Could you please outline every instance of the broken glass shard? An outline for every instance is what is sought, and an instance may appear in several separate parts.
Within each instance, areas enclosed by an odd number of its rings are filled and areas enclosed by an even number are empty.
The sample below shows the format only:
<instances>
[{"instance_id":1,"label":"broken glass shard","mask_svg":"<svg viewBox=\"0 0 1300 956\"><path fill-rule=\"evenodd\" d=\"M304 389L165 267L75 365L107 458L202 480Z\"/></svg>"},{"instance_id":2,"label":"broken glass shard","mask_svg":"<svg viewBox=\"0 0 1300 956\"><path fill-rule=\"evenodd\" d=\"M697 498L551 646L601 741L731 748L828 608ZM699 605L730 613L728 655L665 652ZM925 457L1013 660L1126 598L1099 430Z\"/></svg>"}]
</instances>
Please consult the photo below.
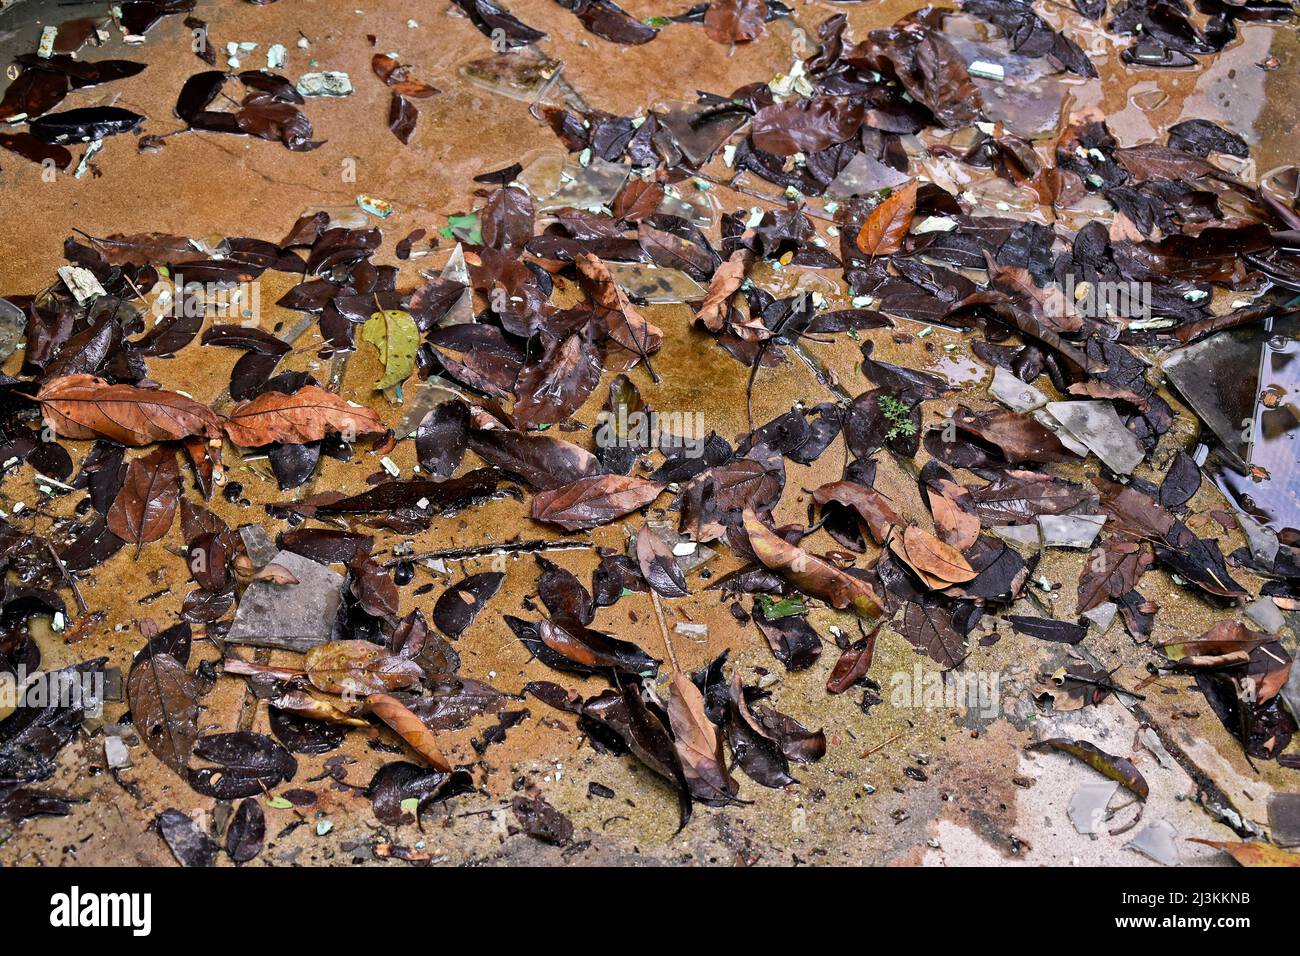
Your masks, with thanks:
<instances>
[{"instance_id":1,"label":"broken glass shard","mask_svg":"<svg viewBox=\"0 0 1300 956\"><path fill-rule=\"evenodd\" d=\"M349 76L346 72L336 71L306 73L301 76L296 85L297 92L305 97L339 97L351 95L354 91Z\"/></svg>"},{"instance_id":2,"label":"broken glass shard","mask_svg":"<svg viewBox=\"0 0 1300 956\"><path fill-rule=\"evenodd\" d=\"M1045 409L1060 425L1097 455L1116 474L1130 474L1144 459L1145 453L1136 436L1127 429L1110 402L1105 401L1050 402Z\"/></svg>"},{"instance_id":3,"label":"broken glass shard","mask_svg":"<svg viewBox=\"0 0 1300 956\"><path fill-rule=\"evenodd\" d=\"M1073 794L1068 809L1068 815L1077 832L1086 835L1093 835L1103 832L1107 808L1119 785L1115 782L1099 782L1081 785Z\"/></svg>"},{"instance_id":4,"label":"broken glass shard","mask_svg":"<svg viewBox=\"0 0 1300 956\"><path fill-rule=\"evenodd\" d=\"M5 299L0 298L0 363L8 359L16 349L25 336L27 318L22 309Z\"/></svg>"},{"instance_id":5,"label":"broken glass shard","mask_svg":"<svg viewBox=\"0 0 1300 956\"><path fill-rule=\"evenodd\" d=\"M1044 547L1082 548L1090 548L1101 530L1106 520L1106 515L1040 515L1038 521Z\"/></svg>"},{"instance_id":6,"label":"broken glass shard","mask_svg":"<svg viewBox=\"0 0 1300 956\"><path fill-rule=\"evenodd\" d=\"M697 168L707 163L715 151L741 126L749 119L748 115L740 110L720 112L715 108L702 109L698 103L671 101L656 105L655 111L660 125L672 138L676 145L691 165Z\"/></svg>"},{"instance_id":7,"label":"broken glass shard","mask_svg":"<svg viewBox=\"0 0 1300 956\"><path fill-rule=\"evenodd\" d=\"M827 196L836 200L843 200L858 196L865 196L876 193L883 189L892 189L906 183L911 177L884 164L864 153L858 153L853 158L830 184L826 191Z\"/></svg>"},{"instance_id":8,"label":"broken glass shard","mask_svg":"<svg viewBox=\"0 0 1300 956\"><path fill-rule=\"evenodd\" d=\"M1023 381L1008 370L995 366L993 380L988 389L991 396L1016 412L1027 413L1043 407L1048 401L1047 396L1033 386Z\"/></svg>"},{"instance_id":9,"label":"broken glass shard","mask_svg":"<svg viewBox=\"0 0 1300 956\"><path fill-rule=\"evenodd\" d=\"M559 189L538 206L539 211L552 211L569 207L590 211L603 211L618 194L629 177L631 167L610 163L593 156L589 165L571 164L567 165L561 175Z\"/></svg>"},{"instance_id":10,"label":"broken glass shard","mask_svg":"<svg viewBox=\"0 0 1300 956\"><path fill-rule=\"evenodd\" d=\"M679 270L660 268L645 264L608 262L606 264L618 285L633 299L651 304L693 302L703 300L708 293L700 284Z\"/></svg>"},{"instance_id":11,"label":"broken glass shard","mask_svg":"<svg viewBox=\"0 0 1300 956\"><path fill-rule=\"evenodd\" d=\"M459 398L464 399L465 395L450 380L433 374L429 379L421 383L406 406L404 413L394 433L397 440L402 440L413 434L427 415L438 405L450 400Z\"/></svg>"},{"instance_id":12,"label":"broken glass shard","mask_svg":"<svg viewBox=\"0 0 1300 956\"><path fill-rule=\"evenodd\" d=\"M538 102L546 105L569 106L585 113L590 111L582 97L563 77L563 63L546 56L532 46L518 51L472 59L461 64L457 71L470 82L497 95L529 103Z\"/></svg>"},{"instance_id":13,"label":"broken glass shard","mask_svg":"<svg viewBox=\"0 0 1300 956\"><path fill-rule=\"evenodd\" d=\"M1172 824L1162 819L1150 824L1137 834L1129 843L1125 844L1125 848L1136 850L1159 863L1169 866L1176 866L1182 864L1178 849L1178 835Z\"/></svg>"}]
</instances>

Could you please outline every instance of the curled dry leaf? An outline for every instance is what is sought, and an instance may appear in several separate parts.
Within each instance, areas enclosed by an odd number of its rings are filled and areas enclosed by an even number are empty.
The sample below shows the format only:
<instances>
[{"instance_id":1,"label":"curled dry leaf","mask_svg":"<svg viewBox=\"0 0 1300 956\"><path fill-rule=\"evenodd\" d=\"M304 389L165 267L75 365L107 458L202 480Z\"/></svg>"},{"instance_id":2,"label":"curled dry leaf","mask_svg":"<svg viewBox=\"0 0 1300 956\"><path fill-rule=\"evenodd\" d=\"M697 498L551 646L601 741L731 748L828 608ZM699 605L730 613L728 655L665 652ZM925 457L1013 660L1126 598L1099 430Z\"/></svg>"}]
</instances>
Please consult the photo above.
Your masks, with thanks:
<instances>
[{"instance_id":1,"label":"curled dry leaf","mask_svg":"<svg viewBox=\"0 0 1300 956\"><path fill-rule=\"evenodd\" d=\"M852 508L878 544L884 544L889 536L891 528L903 525L904 521L894 510L885 497L875 489L850 481L844 480L825 484L813 492L814 501L821 506L832 501Z\"/></svg>"},{"instance_id":2,"label":"curled dry leaf","mask_svg":"<svg viewBox=\"0 0 1300 956\"><path fill-rule=\"evenodd\" d=\"M284 566L272 562L268 564L251 577L251 581L262 581L277 585L284 586L298 584L299 580Z\"/></svg>"},{"instance_id":3,"label":"curled dry leaf","mask_svg":"<svg viewBox=\"0 0 1300 956\"><path fill-rule=\"evenodd\" d=\"M704 697L691 679L678 671L672 674L672 693L665 705L673 735L675 748L692 795L696 799L709 803L726 803L736 796L739 786L727 771L723 756L721 735L706 715Z\"/></svg>"},{"instance_id":4,"label":"curled dry leaf","mask_svg":"<svg viewBox=\"0 0 1300 956\"><path fill-rule=\"evenodd\" d=\"M452 773L452 767L443 755L436 741L435 735L420 719L398 700L387 694L377 693L367 697L366 701L368 708L395 732L421 757L434 768L445 773Z\"/></svg>"},{"instance_id":5,"label":"curled dry leaf","mask_svg":"<svg viewBox=\"0 0 1300 956\"><path fill-rule=\"evenodd\" d=\"M901 536L896 534L890 538L890 548L896 556L914 570L927 586L940 590L951 584L969 581L976 577L977 573L961 553L919 526L911 525L904 530Z\"/></svg>"},{"instance_id":6,"label":"curled dry leaf","mask_svg":"<svg viewBox=\"0 0 1300 956\"><path fill-rule=\"evenodd\" d=\"M304 664L308 678L317 689L334 694L363 694L407 687L419 682L424 672L414 661L388 652L382 647L364 640L344 640L327 642L311 649L306 656Z\"/></svg>"},{"instance_id":7,"label":"curled dry leaf","mask_svg":"<svg viewBox=\"0 0 1300 956\"><path fill-rule=\"evenodd\" d=\"M301 444L320 440L331 434L341 434L348 442L360 435L382 433L385 428L375 413L364 407L352 405L338 396L315 385L309 385L289 395L274 391L268 391L237 406L222 424L231 442L242 447L258 447L272 443Z\"/></svg>"},{"instance_id":8,"label":"curled dry leaf","mask_svg":"<svg viewBox=\"0 0 1300 956\"><path fill-rule=\"evenodd\" d=\"M1228 853L1239 865L1247 867L1300 867L1300 854L1287 851L1262 841L1252 842L1214 841L1198 838L1186 838L1191 842L1197 843L1216 848Z\"/></svg>"},{"instance_id":9,"label":"curled dry leaf","mask_svg":"<svg viewBox=\"0 0 1300 956\"><path fill-rule=\"evenodd\" d=\"M611 522L648 504L656 498L665 487L664 483L618 475L598 475L580 479L562 487L538 493L532 500L531 515L536 520L555 525L567 531L588 529Z\"/></svg>"},{"instance_id":10,"label":"curled dry leaf","mask_svg":"<svg viewBox=\"0 0 1300 956\"><path fill-rule=\"evenodd\" d=\"M1149 787L1143 776L1128 759L1109 754L1087 741L1058 738L1052 738L1031 744L1025 749L1030 750L1053 749L1070 755L1086 763L1105 776L1116 781L1144 801L1149 793Z\"/></svg>"},{"instance_id":11,"label":"curled dry leaf","mask_svg":"<svg viewBox=\"0 0 1300 956\"><path fill-rule=\"evenodd\" d=\"M864 620L873 620L881 615L881 606L872 588L865 582L842 571L825 561L786 541L765 526L752 509L746 508L743 514L744 527L754 553L765 566L781 574L801 591L824 600L839 609L851 609Z\"/></svg>"},{"instance_id":12,"label":"curled dry leaf","mask_svg":"<svg viewBox=\"0 0 1300 956\"><path fill-rule=\"evenodd\" d=\"M653 377L658 380L649 364L649 355L658 351L662 343L662 331L643 317L630 302L603 261L593 254L583 252L574 259L579 269L580 282L593 304L609 338L615 343L635 355L637 360L645 362Z\"/></svg>"},{"instance_id":13,"label":"curled dry leaf","mask_svg":"<svg viewBox=\"0 0 1300 956\"><path fill-rule=\"evenodd\" d=\"M290 690L270 701L271 707L303 717L342 726L366 726L367 722L344 711L334 702L311 693L299 690Z\"/></svg>"},{"instance_id":14,"label":"curled dry leaf","mask_svg":"<svg viewBox=\"0 0 1300 956\"><path fill-rule=\"evenodd\" d=\"M651 588L663 597L672 598L684 597L689 593L683 572L670 547L653 532L648 525L643 525L636 538L636 555L642 574Z\"/></svg>"},{"instance_id":15,"label":"curled dry leaf","mask_svg":"<svg viewBox=\"0 0 1300 956\"><path fill-rule=\"evenodd\" d=\"M140 446L159 441L177 440L196 435L212 438L220 437L221 425L215 414L204 405L179 393L158 389L147 389L125 384L110 384L92 375L78 374L55 379L45 385L37 395L37 401L41 403L44 423L59 436L72 439L108 439L130 446Z\"/></svg>"},{"instance_id":16,"label":"curled dry leaf","mask_svg":"<svg viewBox=\"0 0 1300 956\"><path fill-rule=\"evenodd\" d=\"M753 259L753 253L744 248L738 248L714 273L705 298L695 318L712 332L720 332L725 325L728 312L728 304L732 296L744 282Z\"/></svg>"}]
</instances>

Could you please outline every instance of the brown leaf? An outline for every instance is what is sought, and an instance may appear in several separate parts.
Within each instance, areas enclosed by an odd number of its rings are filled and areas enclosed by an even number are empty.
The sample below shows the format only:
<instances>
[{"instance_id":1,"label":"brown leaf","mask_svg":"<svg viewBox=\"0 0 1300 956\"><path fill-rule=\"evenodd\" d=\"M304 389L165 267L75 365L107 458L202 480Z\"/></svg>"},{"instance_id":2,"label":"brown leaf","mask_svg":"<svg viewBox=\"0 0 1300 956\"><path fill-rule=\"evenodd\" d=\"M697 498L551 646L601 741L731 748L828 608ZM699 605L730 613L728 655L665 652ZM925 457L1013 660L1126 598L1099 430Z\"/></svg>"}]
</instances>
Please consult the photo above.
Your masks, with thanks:
<instances>
[{"instance_id":1,"label":"brown leaf","mask_svg":"<svg viewBox=\"0 0 1300 956\"><path fill-rule=\"evenodd\" d=\"M338 396L315 385L309 385L290 395L268 391L247 402L237 405L223 423L227 435L233 444L243 447L257 447L273 443L298 444L321 440L329 434L340 433L349 441L360 435L384 432L384 426L375 413L366 408L352 405Z\"/></svg>"},{"instance_id":2,"label":"brown leaf","mask_svg":"<svg viewBox=\"0 0 1300 956\"><path fill-rule=\"evenodd\" d=\"M174 449L170 447L160 447L144 457L133 460L128 467L125 480L106 516L109 529L120 538L137 546L159 540L167 534L173 522L181 492L179 468Z\"/></svg>"},{"instance_id":3,"label":"brown leaf","mask_svg":"<svg viewBox=\"0 0 1300 956\"><path fill-rule=\"evenodd\" d=\"M1059 738L1052 738L1029 745L1026 750L1053 749L1070 755L1086 763L1105 776L1116 781L1144 801L1149 793L1149 787L1143 776L1128 759L1104 752L1088 741Z\"/></svg>"},{"instance_id":4,"label":"brown leaf","mask_svg":"<svg viewBox=\"0 0 1300 956\"><path fill-rule=\"evenodd\" d=\"M791 156L797 153L814 153L851 139L862 126L864 112L860 101L848 97L815 96L790 98L787 102L770 105L758 110L752 121L752 141L759 150L779 156Z\"/></svg>"},{"instance_id":5,"label":"brown leaf","mask_svg":"<svg viewBox=\"0 0 1300 956\"><path fill-rule=\"evenodd\" d=\"M857 239L858 248L869 256L887 255L898 251L910 229L915 212L918 184L916 180L912 180L896 189L867 216L859 232Z\"/></svg>"},{"instance_id":6,"label":"brown leaf","mask_svg":"<svg viewBox=\"0 0 1300 956\"><path fill-rule=\"evenodd\" d=\"M763 34L768 10L766 0L713 0L705 14L703 24L706 35L715 42L725 44L750 42Z\"/></svg>"},{"instance_id":7,"label":"brown leaf","mask_svg":"<svg viewBox=\"0 0 1300 956\"><path fill-rule=\"evenodd\" d=\"M743 513L744 527L754 553L765 566L780 573L799 589L808 594L822 599L839 609L853 609L858 616L867 620L873 620L881 614L881 606L870 586L863 581L842 571L825 561L786 541L764 525L752 509L746 508Z\"/></svg>"},{"instance_id":8,"label":"brown leaf","mask_svg":"<svg viewBox=\"0 0 1300 956\"><path fill-rule=\"evenodd\" d=\"M308 679L317 689L334 694L364 694L407 687L419 682L424 672L414 661L388 652L382 647L363 639L326 642L307 652L304 665Z\"/></svg>"},{"instance_id":9,"label":"brown leaf","mask_svg":"<svg viewBox=\"0 0 1300 956\"><path fill-rule=\"evenodd\" d=\"M377 693L366 697L367 707L395 732L421 757L434 768L444 773L451 773L453 768L441 752L434 734L420 719L398 700L387 694Z\"/></svg>"},{"instance_id":10,"label":"brown leaf","mask_svg":"<svg viewBox=\"0 0 1300 956\"><path fill-rule=\"evenodd\" d=\"M913 525L906 528L901 536L895 534L890 541L890 547L896 556L919 574L923 581L933 588L942 589L949 584L966 582L976 577L977 573L963 555L957 550L918 526Z\"/></svg>"},{"instance_id":11,"label":"brown leaf","mask_svg":"<svg viewBox=\"0 0 1300 956\"><path fill-rule=\"evenodd\" d=\"M738 248L714 273L706 296L695 318L711 331L720 332L725 325L728 312L728 303L731 297L743 283L753 259L753 253L746 249Z\"/></svg>"},{"instance_id":12,"label":"brown leaf","mask_svg":"<svg viewBox=\"0 0 1300 956\"><path fill-rule=\"evenodd\" d=\"M510 413L520 429L562 423L582 406L600 381L602 367L599 353L587 336L575 333L570 335L561 343L555 343L539 361L525 365L515 382L515 391L518 398Z\"/></svg>"},{"instance_id":13,"label":"brown leaf","mask_svg":"<svg viewBox=\"0 0 1300 956\"><path fill-rule=\"evenodd\" d=\"M262 581L281 586L298 584L299 580L284 566L272 562L268 564L251 577L250 581Z\"/></svg>"},{"instance_id":14,"label":"brown leaf","mask_svg":"<svg viewBox=\"0 0 1300 956\"><path fill-rule=\"evenodd\" d=\"M194 400L174 392L157 389L147 389L125 384L110 384L92 375L78 374L55 379L45 385L36 398L42 405L44 423L58 435L69 439L90 439L105 438L130 446L142 446L158 441L179 440L195 434L210 438L220 437L220 422L211 410Z\"/></svg>"},{"instance_id":15,"label":"brown leaf","mask_svg":"<svg viewBox=\"0 0 1300 956\"><path fill-rule=\"evenodd\" d=\"M739 790L738 784L727 771L724 763L721 737L717 729L706 715L703 695L690 678L680 672L674 672L671 679L672 693L665 705L673 734L675 748L693 797L707 803L728 803Z\"/></svg>"},{"instance_id":16,"label":"brown leaf","mask_svg":"<svg viewBox=\"0 0 1300 956\"><path fill-rule=\"evenodd\" d=\"M688 592L683 572L670 547L647 525L643 525L636 538L636 555L643 576L652 589L663 597L676 598L686 596Z\"/></svg>"},{"instance_id":17,"label":"brown leaf","mask_svg":"<svg viewBox=\"0 0 1300 956\"><path fill-rule=\"evenodd\" d=\"M632 305L613 277L607 266L592 253L580 253L575 260L579 270L580 283L592 302L610 340L635 355L632 365L637 361L645 362L649 370L649 355L658 351L662 343L662 331L644 318Z\"/></svg>"},{"instance_id":18,"label":"brown leaf","mask_svg":"<svg viewBox=\"0 0 1300 956\"><path fill-rule=\"evenodd\" d=\"M978 539L981 529L980 519L975 515L963 510L951 496L929 487L927 495L937 531L944 542L959 551L971 547Z\"/></svg>"},{"instance_id":19,"label":"brown leaf","mask_svg":"<svg viewBox=\"0 0 1300 956\"><path fill-rule=\"evenodd\" d=\"M868 673L873 659L876 640L880 629L878 625L862 640L853 644L844 650L832 669L827 681L827 691L832 694L839 694L848 690Z\"/></svg>"},{"instance_id":20,"label":"brown leaf","mask_svg":"<svg viewBox=\"0 0 1300 956\"><path fill-rule=\"evenodd\" d=\"M532 500L531 513L533 519L555 525L567 531L583 530L611 522L648 504L656 498L665 487L664 483L620 475L598 475L579 479L563 487L538 493Z\"/></svg>"},{"instance_id":21,"label":"brown leaf","mask_svg":"<svg viewBox=\"0 0 1300 956\"><path fill-rule=\"evenodd\" d=\"M131 669L127 683L128 700L134 724L149 749L164 763L179 774L184 771L198 736L197 720L199 715L198 693L191 678L181 663L168 654L156 653L138 660Z\"/></svg>"},{"instance_id":22,"label":"brown leaf","mask_svg":"<svg viewBox=\"0 0 1300 956\"><path fill-rule=\"evenodd\" d=\"M843 480L825 484L813 492L814 501L820 505L833 501L852 508L878 544L884 544L892 527L904 525L904 521L894 510L883 495L874 489L851 481Z\"/></svg>"}]
</instances>

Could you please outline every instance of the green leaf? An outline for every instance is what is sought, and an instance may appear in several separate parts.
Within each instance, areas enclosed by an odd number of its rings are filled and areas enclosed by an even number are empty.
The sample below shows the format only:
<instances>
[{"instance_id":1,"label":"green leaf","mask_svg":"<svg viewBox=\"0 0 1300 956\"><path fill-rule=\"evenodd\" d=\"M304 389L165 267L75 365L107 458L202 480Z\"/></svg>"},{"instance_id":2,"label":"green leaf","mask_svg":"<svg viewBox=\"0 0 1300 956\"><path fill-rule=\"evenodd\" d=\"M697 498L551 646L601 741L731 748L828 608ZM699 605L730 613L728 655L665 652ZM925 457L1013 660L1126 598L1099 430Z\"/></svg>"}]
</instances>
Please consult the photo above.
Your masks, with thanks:
<instances>
[{"instance_id":1,"label":"green leaf","mask_svg":"<svg viewBox=\"0 0 1300 956\"><path fill-rule=\"evenodd\" d=\"M385 366L385 373L374 385L375 390L384 390L400 384L414 372L416 355L419 345L419 331L409 312L402 310L387 310L374 313L363 326L362 339L376 347Z\"/></svg>"},{"instance_id":2,"label":"green leaf","mask_svg":"<svg viewBox=\"0 0 1300 956\"><path fill-rule=\"evenodd\" d=\"M457 239L475 245L482 245L483 241L478 213L454 215L448 217L448 225L439 231L441 236L450 239Z\"/></svg>"},{"instance_id":3,"label":"green leaf","mask_svg":"<svg viewBox=\"0 0 1300 956\"><path fill-rule=\"evenodd\" d=\"M786 598L776 602L769 595L759 595L757 600L764 617L771 622L786 617L804 614L807 610L807 606L801 598L796 597Z\"/></svg>"}]
</instances>

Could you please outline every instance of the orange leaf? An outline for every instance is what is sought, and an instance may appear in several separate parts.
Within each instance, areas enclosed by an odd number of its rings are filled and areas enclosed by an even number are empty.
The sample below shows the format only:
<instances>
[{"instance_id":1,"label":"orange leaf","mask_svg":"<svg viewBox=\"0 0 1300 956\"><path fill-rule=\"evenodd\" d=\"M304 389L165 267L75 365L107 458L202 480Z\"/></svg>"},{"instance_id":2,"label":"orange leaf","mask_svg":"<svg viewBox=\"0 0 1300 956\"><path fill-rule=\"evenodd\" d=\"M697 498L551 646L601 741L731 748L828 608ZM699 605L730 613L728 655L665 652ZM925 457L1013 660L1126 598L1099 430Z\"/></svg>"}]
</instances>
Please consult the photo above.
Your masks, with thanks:
<instances>
[{"instance_id":1,"label":"orange leaf","mask_svg":"<svg viewBox=\"0 0 1300 956\"><path fill-rule=\"evenodd\" d=\"M333 433L341 433L347 441L358 435L384 432L384 427L374 412L366 408L351 405L342 398L315 385L308 385L289 396L271 390L237 406L224 422L225 431L232 443L244 447L257 447L273 443L300 444L319 440Z\"/></svg>"},{"instance_id":2,"label":"orange leaf","mask_svg":"<svg viewBox=\"0 0 1300 956\"><path fill-rule=\"evenodd\" d=\"M58 435L69 439L91 439L106 438L130 446L142 446L158 441L178 440L194 435L214 438L220 436L220 422L211 410L195 400L171 391L141 388L126 384L110 384L92 375L78 374L54 379L43 387L36 398L42 405L44 423Z\"/></svg>"},{"instance_id":3,"label":"orange leaf","mask_svg":"<svg viewBox=\"0 0 1300 956\"><path fill-rule=\"evenodd\" d=\"M453 769L442 753L431 730L412 712L396 699L388 694L370 694L366 699L368 708L395 732L421 757L437 770L450 774Z\"/></svg>"},{"instance_id":4,"label":"orange leaf","mask_svg":"<svg viewBox=\"0 0 1300 956\"><path fill-rule=\"evenodd\" d=\"M954 548L918 526L912 525L903 530L902 543L905 554L901 555L909 565L927 577L946 583L961 583L973 579L977 574L962 554Z\"/></svg>"},{"instance_id":5,"label":"orange leaf","mask_svg":"<svg viewBox=\"0 0 1300 956\"><path fill-rule=\"evenodd\" d=\"M898 251L911 226L916 207L917 181L912 180L896 189L868 215L861 228L857 240L858 249L870 256L887 255Z\"/></svg>"},{"instance_id":6,"label":"orange leaf","mask_svg":"<svg viewBox=\"0 0 1300 956\"><path fill-rule=\"evenodd\" d=\"M1227 842L1214 841L1198 838L1188 838L1189 841L1213 847L1228 853L1239 865L1249 867L1300 867L1300 854L1292 853L1263 842Z\"/></svg>"}]
</instances>

